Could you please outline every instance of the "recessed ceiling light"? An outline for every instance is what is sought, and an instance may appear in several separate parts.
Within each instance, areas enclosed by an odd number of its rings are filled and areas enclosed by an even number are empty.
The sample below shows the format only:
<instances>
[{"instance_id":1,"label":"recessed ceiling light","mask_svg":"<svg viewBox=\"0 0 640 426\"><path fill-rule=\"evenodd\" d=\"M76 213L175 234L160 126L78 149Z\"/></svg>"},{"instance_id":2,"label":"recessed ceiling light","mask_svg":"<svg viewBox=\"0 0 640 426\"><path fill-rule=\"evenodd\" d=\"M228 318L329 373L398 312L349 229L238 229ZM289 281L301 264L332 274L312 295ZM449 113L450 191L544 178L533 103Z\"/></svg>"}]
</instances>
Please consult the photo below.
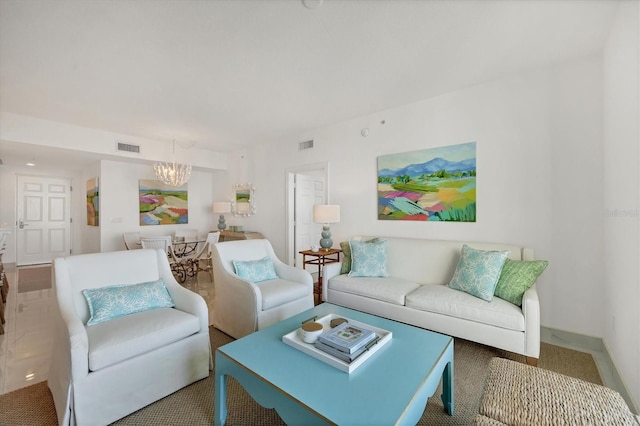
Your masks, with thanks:
<instances>
[{"instance_id":1,"label":"recessed ceiling light","mask_svg":"<svg viewBox=\"0 0 640 426\"><path fill-rule=\"evenodd\" d=\"M37 165L33 162L28 162L24 164L27 166L33 167Z\"/></svg>"}]
</instances>

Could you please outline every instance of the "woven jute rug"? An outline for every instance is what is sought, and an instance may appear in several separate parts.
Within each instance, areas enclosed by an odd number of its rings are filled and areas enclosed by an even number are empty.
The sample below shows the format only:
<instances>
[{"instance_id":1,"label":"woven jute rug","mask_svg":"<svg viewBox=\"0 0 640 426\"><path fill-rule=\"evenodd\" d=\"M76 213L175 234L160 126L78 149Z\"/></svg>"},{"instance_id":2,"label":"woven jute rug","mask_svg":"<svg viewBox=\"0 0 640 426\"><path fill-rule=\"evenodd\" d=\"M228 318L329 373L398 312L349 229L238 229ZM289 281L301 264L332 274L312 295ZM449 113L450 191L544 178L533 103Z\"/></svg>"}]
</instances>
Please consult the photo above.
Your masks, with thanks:
<instances>
[{"instance_id":1,"label":"woven jute rug","mask_svg":"<svg viewBox=\"0 0 640 426\"><path fill-rule=\"evenodd\" d=\"M446 414L440 399L440 387L429 401L419 425L468 425L479 411L480 401L488 374L490 360L495 356L522 361L524 357L456 338L454 350L454 387L455 409L453 417ZM155 425L177 426L188 425L213 425L214 405L214 377L213 372L209 377L184 388L114 423L121 426L130 425L140 426ZM0 426L37 425L57 425L53 401L46 384L44 382L0 396ZM591 355L542 343L539 368L547 369L602 385L597 368ZM230 378L228 382L227 425L284 425L275 411L259 406L236 381ZM211 327L210 334L212 349L232 341L231 337ZM366 425L376 425L375 419L367 419Z\"/></svg>"}]
</instances>

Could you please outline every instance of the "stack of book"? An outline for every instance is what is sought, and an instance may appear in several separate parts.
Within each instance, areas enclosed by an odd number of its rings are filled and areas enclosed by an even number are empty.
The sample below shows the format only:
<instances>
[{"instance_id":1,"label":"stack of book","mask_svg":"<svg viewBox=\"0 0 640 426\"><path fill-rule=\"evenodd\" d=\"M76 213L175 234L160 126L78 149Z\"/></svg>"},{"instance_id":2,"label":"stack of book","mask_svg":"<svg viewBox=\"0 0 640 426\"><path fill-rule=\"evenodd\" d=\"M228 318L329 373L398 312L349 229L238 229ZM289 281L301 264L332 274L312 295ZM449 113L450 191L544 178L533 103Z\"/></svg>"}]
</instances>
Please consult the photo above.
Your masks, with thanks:
<instances>
[{"instance_id":1,"label":"stack of book","mask_svg":"<svg viewBox=\"0 0 640 426\"><path fill-rule=\"evenodd\" d=\"M377 342L378 338L375 332L371 330L345 322L320 335L314 344L316 348L348 363L350 363L356 359Z\"/></svg>"}]
</instances>

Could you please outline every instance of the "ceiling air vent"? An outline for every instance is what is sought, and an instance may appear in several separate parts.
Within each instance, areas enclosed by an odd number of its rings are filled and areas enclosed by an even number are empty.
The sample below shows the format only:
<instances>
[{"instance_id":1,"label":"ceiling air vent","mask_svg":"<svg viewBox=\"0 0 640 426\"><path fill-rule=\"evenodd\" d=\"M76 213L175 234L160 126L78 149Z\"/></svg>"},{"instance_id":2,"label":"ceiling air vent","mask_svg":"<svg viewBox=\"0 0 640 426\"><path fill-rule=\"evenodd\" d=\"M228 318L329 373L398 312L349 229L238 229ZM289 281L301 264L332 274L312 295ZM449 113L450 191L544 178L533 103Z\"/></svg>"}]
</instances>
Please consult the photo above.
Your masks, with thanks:
<instances>
[{"instance_id":1,"label":"ceiling air vent","mask_svg":"<svg viewBox=\"0 0 640 426\"><path fill-rule=\"evenodd\" d=\"M309 141L300 142L299 145L299 150L304 150L313 148L314 144L314 141L312 140L307 140Z\"/></svg>"},{"instance_id":2,"label":"ceiling air vent","mask_svg":"<svg viewBox=\"0 0 640 426\"><path fill-rule=\"evenodd\" d=\"M132 153L140 153L140 146L138 145L128 144L120 142L117 142L117 150Z\"/></svg>"}]
</instances>

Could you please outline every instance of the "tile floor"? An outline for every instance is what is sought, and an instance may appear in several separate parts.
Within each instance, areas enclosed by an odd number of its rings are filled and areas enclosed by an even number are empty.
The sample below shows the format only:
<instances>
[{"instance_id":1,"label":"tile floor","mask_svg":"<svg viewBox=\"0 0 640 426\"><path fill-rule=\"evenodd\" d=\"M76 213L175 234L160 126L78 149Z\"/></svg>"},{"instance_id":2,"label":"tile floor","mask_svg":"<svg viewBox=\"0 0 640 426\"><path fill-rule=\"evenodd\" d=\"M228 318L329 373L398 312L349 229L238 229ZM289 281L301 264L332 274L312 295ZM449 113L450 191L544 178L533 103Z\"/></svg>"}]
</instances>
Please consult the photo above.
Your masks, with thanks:
<instances>
[{"instance_id":1,"label":"tile floor","mask_svg":"<svg viewBox=\"0 0 640 426\"><path fill-rule=\"evenodd\" d=\"M5 268L9 282L9 289L5 313L5 334L0 335L0 394L7 393L46 380L48 372L53 340L50 328L53 307L55 302L53 289L51 288L20 293L17 284L17 270L14 266L5 264ZM197 280L192 278L184 285L191 290L196 291L204 297L210 309L210 322L212 317L211 310L213 303L213 285L207 273L200 273Z\"/></svg>"}]
</instances>

